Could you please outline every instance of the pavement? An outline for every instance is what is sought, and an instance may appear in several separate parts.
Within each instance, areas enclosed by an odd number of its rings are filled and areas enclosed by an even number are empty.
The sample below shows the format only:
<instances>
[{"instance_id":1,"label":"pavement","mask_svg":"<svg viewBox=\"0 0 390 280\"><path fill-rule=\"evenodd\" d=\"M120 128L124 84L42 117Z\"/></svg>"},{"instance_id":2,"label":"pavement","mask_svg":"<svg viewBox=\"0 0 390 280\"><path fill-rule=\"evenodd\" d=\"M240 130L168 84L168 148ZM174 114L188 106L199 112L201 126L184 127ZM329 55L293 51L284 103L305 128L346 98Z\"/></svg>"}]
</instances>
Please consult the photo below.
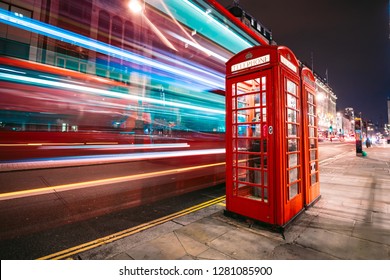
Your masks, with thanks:
<instances>
[{"instance_id":1,"label":"pavement","mask_svg":"<svg viewBox=\"0 0 390 280\"><path fill-rule=\"evenodd\" d=\"M368 153L366 157L356 156L356 152L347 152L320 162L320 177L321 199L311 207L304 211L288 225L283 234L271 231L249 221L235 219L224 215L225 205L220 201L188 214L175 216L164 221L118 238L114 236L106 238L96 246L91 246L89 250L83 249L74 252L71 258L76 259L99 260L254 260L262 259L275 260L390 260L390 145L385 144L363 149Z\"/></svg>"}]
</instances>

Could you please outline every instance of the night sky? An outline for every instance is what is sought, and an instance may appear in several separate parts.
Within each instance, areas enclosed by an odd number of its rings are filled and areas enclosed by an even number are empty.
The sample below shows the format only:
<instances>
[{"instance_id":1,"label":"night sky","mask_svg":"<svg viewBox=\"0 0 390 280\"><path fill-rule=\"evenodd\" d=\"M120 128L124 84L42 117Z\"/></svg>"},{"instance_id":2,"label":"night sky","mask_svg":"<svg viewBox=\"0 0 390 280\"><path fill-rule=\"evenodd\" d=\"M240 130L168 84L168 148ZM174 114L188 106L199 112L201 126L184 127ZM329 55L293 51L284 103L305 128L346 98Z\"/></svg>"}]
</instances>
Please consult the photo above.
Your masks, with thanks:
<instances>
[{"instance_id":1,"label":"night sky","mask_svg":"<svg viewBox=\"0 0 390 280\"><path fill-rule=\"evenodd\" d=\"M325 79L328 70L328 83L337 97L337 110L342 110L347 107L353 107L356 113L361 112L364 119L382 124L387 122L387 97L390 97L390 43L389 20L389 0L366 0L362 1L350 0L277 0L268 1L262 0L240 0L239 5L246 11L268 28L272 30L274 40L280 45L284 45L290 48L300 60L309 66L313 65L316 73ZM233 0L218 0L224 7L233 4Z\"/></svg>"}]
</instances>

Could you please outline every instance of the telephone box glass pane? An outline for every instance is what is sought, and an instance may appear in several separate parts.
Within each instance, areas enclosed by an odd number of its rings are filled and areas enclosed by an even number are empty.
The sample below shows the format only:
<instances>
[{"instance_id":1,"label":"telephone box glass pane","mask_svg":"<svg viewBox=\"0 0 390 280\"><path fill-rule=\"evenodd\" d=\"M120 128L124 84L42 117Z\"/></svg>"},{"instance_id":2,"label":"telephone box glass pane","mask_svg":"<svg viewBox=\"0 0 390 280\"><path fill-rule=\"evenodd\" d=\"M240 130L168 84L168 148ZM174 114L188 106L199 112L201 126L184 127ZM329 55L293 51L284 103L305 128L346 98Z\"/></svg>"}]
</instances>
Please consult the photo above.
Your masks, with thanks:
<instances>
[{"instance_id":1,"label":"telephone box glass pane","mask_svg":"<svg viewBox=\"0 0 390 280\"><path fill-rule=\"evenodd\" d=\"M236 94L236 84L233 84L232 87L232 96L235 96Z\"/></svg>"},{"instance_id":2,"label":"telephone box glass pane","mask_svg":"<svg viewBox=\"0 0 390 280\"><path fill-rule=\"evenodd\" d=\"M297 112L296 110L288 109L287 108L288 120L287 118L288 122L297 122Z\"/></svg>"},{"instance_id":3,"label":"telephone box glass pane","mask_svg":"<svg viewBox=\"0 0 390 280\"><path fill-rule=\"evenodd\" d=\"M313 184L317 183L317 173L313 174L311 176L311 185L315 185Z\"/></svg>"},{"instance_id":4,"label":"telephone box glass pane","mask_svg":"<svg viewBox=\"0 0 390 280\"><path fill-rule=\"evenodd\" d=\"M263 168L267 168L267 156L263 156L264 160L263 161ZM266 145L264 145L265 150L266 149ZM267 150L263 151L266 152L266 151Z\"/></svg>"},{"instance_id":5,"label":"telephone box glass pane","mask_svg":"<svg viewBox=\"0 0 390 280\"><path fill-rule=\"evenodd\" d=\"M310 173L313 173L317 171L317 166L316 162L313 162L309 165L311 166Z\"/></svg>"},{"instance_id":6,"label":"telephone box glass pane","mask_svg":"<svg viewBox=\"0 0 390 280\"><path fill-rule=\"evenodd\" d=\"M263 108L262 109L262 122L266 122L267 120L267 111L265 107Z\"/></svg>"},{"instance_id":7,"label":"telephone box glass pane","mask_svg":"<svg viewBox=\"0 0 390 280\"><path fill-rule=\"evenodd\" d=\"M316 150L311 150L310 153L310 160L316 160Z\"/></svg>"},{"instance_id":8,"label":"telephone box glass pane","mask_svg":"<svg viewBox=\"0 0 390 280\"><path fill-rule=\"evenodd\" d=\"M238 115L240 116L239 118L239 122L245 122L245 123L250 121L251 118L249 118L252 114L253 116L254 109L248 109L242 108L238 110L237 111Z\"/></svg>"},{"instance_id":9,"label":"telephone box glass pane","mask_svg":"<svg viewBox=\"0 0 390 280\"><path fill-rule=\"evenodd\" d=\"M237 147L238 151L247 151L251 148L250 143L251 142L247 139L239 139L238 141L238 145ZM245 156L243 155L239 154L242 156Z\"/></svg>"},{"instance_id":10,"label":"telephone box glass pane","mask_svg":"<svg viewBox=\"0 0 390 280\"><path fill-rule=\"evenodd\" d=\"M310 127L309 130L309 137L316 137L315 133L315 129L312 127Z\"/></svg>"},{"instance_id":11,"label":"telephone box glass pane","mask_svg":"<svg viewBox=\"0 0 390 280\"><path fill-rule=\"evenodd\" d=\"M266 96L266 92L263 92L262 95L262 100L261 98L262 104L260 105L265 106L267 101Z\"/></svg>"},{"instance_id":12,"label":"telephone box glass pane","mask_svg":"<svg viewBox=\"0 0 390 280\"><path fill-rule=\"evenodd\" d=\"M295 154L289 154L288 157L288 167L290 167L297 166L298 164L298 154L294 153Z\"/></svg>"},{"instance_id":13,"label":"telephone box glass pane","mask_svg":"<svg viewBox=\"0 0 390 280\"><path fill-rule=\"evenodd\" d=\"M239 181L246 182L250 180L248 180L249 178L249 170L241 168L238 169L238 175L237 173L238 177L237 180Z\"/></svg>"},{"instance_id":14,"label":"telephone box glass pane","mask_svg":"<svg viewBox=\"0 0 390 280\"><path fill-rule=\"evenodd\" d=\"M287 106L295 109L297 108L297 98L289 94L287 94Z\"/></svg>"},{"instance_id":15,"label":"telephone box glass pane","mask_svg":"<svg viewBox=\"0 0 390 280\"><path fill-rule=\"evenodd\" d=\"M249 132L248 125L238 125L238 131L237 129L238 136L249 136Z\"/></svg>"},{"instance_id":16,"label":"telephone box glass pane","mask_svg":"<svg viewBox=\"0 0 390 280\"><path fill-rule=\"evenodd\" d=\"M255 93L253 94L254 102L254 106L258 107L261 106L261 100L260 96L261 97L260 93Z\"/></svg>"},{"instance_id":17,"label":"telephone box glass pane","mask_svg":"<svg viewBox=\"0 0 390 280\"><path fill-rule=\"evenodd\" d=\"M268 174L269 173L265 172L262 174L264 175L264 179L263 184L264 186L268 186Z\"/></svg>"},{"instance_id":18,"label":"telephone box glass pane","mask_svg":"<svg viewBox=\"0 0 390 280\"><path fill-rule=\"evenodd\" d=\"M315 109L313 105L309 105L309 114L314 115L315 115Z\"/></svg>"},{"instance_id":19,"label":"telephone box glass pane","mask_svg":"<svg viewBox=\"0 0 390 280\"><path fill-rule=\"evenodd\" d=\"M299 135L297 133L297 125L293 124L288 124L287 128L288 130L287 132L288 136L295 136Z\"/></svg>"},{"instance_id":20,"label":"telephone box glass pane","mask_svg":"<svg viewBox=\"0 0 390 280\"><path fill-rule=\"evenodd\" d=\"M268 188L264 188L264 202L268 202Z\"/></svg>"},{"instance_id":21,"label":"telephone box glass pane","mask_svg":"<svg viewBox=\"0 0 390 280\"><path fill-rule=\"evenodd\" d=\"M296 84L289 80L287 80L287 92L291 93L295 95L297 94L297 88Z\"/></svg>"},{"instance_id":22,"label":"telephone box glass pane","mask_svg":"<svg viewBox=\"0 0 390 280\"><path fill-rule=\"evenodd\" d=\"M253 194L254 198L262 199L262 188L260 187L253 187Z\"/></svg>"},{"instance_id":23,"label":"telephone box glass pane","mask_svg":"<svg viewBox=\"0 0 390 280\"><path fill-rule=\"evenodd\" d=\"M289 199L291 199L298 194L298 183L294 184L289 187Z\"/></svg>"},{"instance_id":24,"label":"telephone box glass pane","mask_svg":"<svg viewBox=\"0 0 390 280\"><path fill-rule=\"evenodd\" d=\"M237 94L240 95L252 92L256 92L260 91L260 79L258 78L254 79L248 80L247 81L238 83L237 86Z\"/></svg>"},{"instance_id":25,"label":"telephone box glass pane","mask_svg":"<svg viewBox=\"0 0 390 280\"><path fill-rule=\"evenodd\" d=\"M295 168L290 170L289 171L289 183L292 183L298 180L299 176L299 168Z\"/></svg>"},{"instance_id":26,"label":"telephone box glass pane","mask_svg":"<svg viewBox=\"0 0 390 280\"><path fill-rule=\"evenodd\" d=\"M314 126L315 124L315 117L313 116L309 116L309 124L310 126Z\"/></svg>"},{"instance_id":27,"label":"telephone box glass pane","mask_svg":"<svg viewBox=\"0 0 390 280\"><path fill-rule=\"evenodd\" d=\"M237 122L240 123L246 122L247 117L245 117L247 116L239 113L237 115Z\"/></svg>"},{"instance_id":28,"label":"telephone box glass pane","mask_svg":"<svg viewBox=\"0 0 390 280\"><path fill-rule=\"evenodd\" d=\"M241 96L237 98L237 109L241 108L245 108L248 107L247 98L247 96Z\"/></svg>"},{"instance_id":29,"label":"telephone box glass pane","mask_svg":"<svg viewBox=\"0 0 390 280\"><path fill-rule=\"evenodd\" d=\"M308 103L312 103L313 105L314 101L314 95L310 93L308 93Z\"/></svg>"},{"instance_id":30,"label":"telephone box glass pane","mask_svg":"<svg viewBox=\"0 0 390 280\"><path fill-rule=\"evenodd\" d=\"M262 179L261 172L260 170L256 170L252 172L254 172L254 178L253 182L260 185L262 184Z\"/></svg>"},{"instance_id":31,"label":"telephone box glass pane","mask_svg":"<svg viewBox=\"0 0 390 280\"><path fill-rule=\"evenodd\" d=\"M312 138L310 140L309 138L310 148L316 148L316 139Z\"/></svg>"},{"instance_id":32,"label":"telephone box glass pane","mask_svg":"<svg viewBox=\"0 0 390 280\"><path fill-rule=\"evenodd\" d=\"M298 151L298 143L297 139L288 139L288 151L291 152Z\"/></svg>"},{"instance_id":33,"label":"telephone box glass pane","mask_svg":"<svg viewBox=\"0 0 390 280\"><path fill-rule=\"evenodd\" d=\"M262 90L263 91L267 90L266 89L266 78L264 75L262 78L261 76Z\"/></svg>"}]
</instances>

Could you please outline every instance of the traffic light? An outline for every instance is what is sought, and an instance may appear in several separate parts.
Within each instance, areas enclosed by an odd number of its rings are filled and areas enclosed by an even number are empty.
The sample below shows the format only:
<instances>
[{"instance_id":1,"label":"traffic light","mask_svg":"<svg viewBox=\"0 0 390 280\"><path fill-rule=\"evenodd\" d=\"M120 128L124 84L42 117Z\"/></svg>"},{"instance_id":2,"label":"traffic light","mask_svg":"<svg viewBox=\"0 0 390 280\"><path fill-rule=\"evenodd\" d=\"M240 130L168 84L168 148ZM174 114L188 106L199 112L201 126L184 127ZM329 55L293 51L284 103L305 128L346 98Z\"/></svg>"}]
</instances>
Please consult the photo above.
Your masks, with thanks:
<instances>
[{"instance_id":1,"label":"traffic light","mask_svg":"<svg viewBox=\"0 0 390 280\"><path fill-rule=\"evenodd\" d=\"M361 119L359 118L355 118L355 131L360 130L362 129L361 124Z\"/></svg>"}]
</instances>

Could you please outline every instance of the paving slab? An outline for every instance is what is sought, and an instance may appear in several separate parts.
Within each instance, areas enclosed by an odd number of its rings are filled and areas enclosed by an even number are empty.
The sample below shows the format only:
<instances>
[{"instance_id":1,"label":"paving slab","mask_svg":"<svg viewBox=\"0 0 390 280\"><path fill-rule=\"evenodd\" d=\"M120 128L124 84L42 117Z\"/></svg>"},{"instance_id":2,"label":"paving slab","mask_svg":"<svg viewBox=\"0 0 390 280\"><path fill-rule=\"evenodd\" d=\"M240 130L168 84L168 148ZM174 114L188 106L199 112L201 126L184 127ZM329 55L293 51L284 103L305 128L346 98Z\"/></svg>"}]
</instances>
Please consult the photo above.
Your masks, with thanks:
<instances>
[{"instance_id":1,"label":"paving slab","mask_svg":"<svg viewBox=\"0 0 390 280\"><path fill-rule=\"evenodd\" d=\"M174 232L172 232L161 236L155 239L137 246L133 247L129 251L125 252L132 258L136 260L165 260L180 259L187 255L187 253Z\"/></svg>"},{"instance_id":2,"label":"paving slab","mask_svg":"<svg viewBox=\"0 0 390 280\"><path fill-rule=\"evenodd\" d=\"M279 241L265 237L243 229L238 228L235 230L231 230L220 236L214 240L209 244L211 248L217 249L230 257L235 259L246 260L253 259L251 260L260 259L271 259L272 253L275 248L279 245L285 243L281 240Z\"/></svg>"},{"instance_id":3,"label":"paving slab","mask_svg":"<svg viewBox=\"0 0 390 280\"><path fill-rule=\"evenodd\" d=\"M343 217L343 216L330 215L323 213L319 214L319 215L312 219L310 223L307 228L316 229L320 229L334 232L346 235L352 235L356 221L352 219Z\"/></svg>"},{"instance_id":4,"label":"paving slab","mask_svg":"<svg viewBox=\"0 0 390 280\"><path fill-rule=\"evenodd\" d=\"M310 248L306 248L300 245L296 244L292 244L283 244L275 248L272 253L271 259L278 260L333 260L337 259L337 258L322 252L317 251Z\"/></svg>"},{"instance_id":5,"label":"paving slab","mask_svg":"<svg viewBox=\"0 0 390 280\"><path fill-rule=\"evenodd\" d=\"M362 222L357 222L353 230L352 236L362 239L371 241L384 244L390 245L390 225L385 223L379 222L366 223Z\"/></svg>"},{"instance_id":6,"label":"paving slab","mask_svg":"<svg viewBox=\"0 0 390 280\"><path fill-rule=\"evenodd\" d=\"M210 243L215 239L228 232L235 229L232 225L228 225L219 220L213 219L211 217L207 217L191 224L176 231L179 233L184 234L201 243L206 244Z\"/></svg>"},{"instance_id":7,"label":"paving slab","mask_svg":"<svg viewBox=\"0 0 390 280\"><path fill-rule=\"evenodd\" d=\"M347 260L367 260L378 259L385 260L390 258L389 251L389 247L380 243L376 243L359 238L353 237L335 232L320 229L308 228L296 241L299 245L330 255L335 258Z\"/></svg>"},{"instance_id":8,"label":"paving slab","mask_svg":"<svg viewBox=\"0 0 390 280\"><path fill-rule=\"evenodd\" d=\"M179 231L175 231L175 234L177 238L181 245L189 256L196 257L209 249L210 248L206 245L193 239L185 234Z\"/></svg>"}]
</instances>

